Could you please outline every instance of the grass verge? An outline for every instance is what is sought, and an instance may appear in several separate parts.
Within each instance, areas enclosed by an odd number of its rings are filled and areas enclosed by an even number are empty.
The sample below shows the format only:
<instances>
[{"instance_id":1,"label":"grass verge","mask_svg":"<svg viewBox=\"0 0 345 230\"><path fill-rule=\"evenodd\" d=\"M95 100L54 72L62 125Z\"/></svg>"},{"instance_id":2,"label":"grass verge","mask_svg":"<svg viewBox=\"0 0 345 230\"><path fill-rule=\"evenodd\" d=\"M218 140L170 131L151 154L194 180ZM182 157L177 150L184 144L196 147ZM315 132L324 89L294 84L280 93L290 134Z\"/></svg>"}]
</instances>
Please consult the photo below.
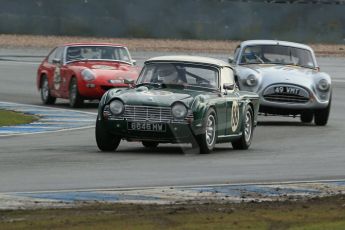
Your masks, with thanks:
<instances>
[{"instance_id":1,"label":"grass verge","mask_svg":"<svg viewBox=\"0 0 345 230\"><path fill-rule=\"evenodd\" d=\"M297 230L301 229L310 230L333 229L345 230L345 195L339 195L337 196L322 198L314 198L297 202L295 201L273 202L249 203L235 204L231 203L225 204L217 204L213 203L199 204L162 205L106 204L95 204L78 208L58 209L0 211L0 223L1 229L131 229L135 230L158 229L258 229L286 229Z\"/></svg>"},{"instance_id":2,"label":"grass verge","mask_svg":"<svg viewBox=\"0 0 345 230\"><path fill-rule=\"evenodd\" d=\"M1 110L0 108L0 127L3 126L10 126L22 124L27 124L36 121L38 118L35 116L25 114L17 112L5 110Z\"/></svg>"}]
</instances>

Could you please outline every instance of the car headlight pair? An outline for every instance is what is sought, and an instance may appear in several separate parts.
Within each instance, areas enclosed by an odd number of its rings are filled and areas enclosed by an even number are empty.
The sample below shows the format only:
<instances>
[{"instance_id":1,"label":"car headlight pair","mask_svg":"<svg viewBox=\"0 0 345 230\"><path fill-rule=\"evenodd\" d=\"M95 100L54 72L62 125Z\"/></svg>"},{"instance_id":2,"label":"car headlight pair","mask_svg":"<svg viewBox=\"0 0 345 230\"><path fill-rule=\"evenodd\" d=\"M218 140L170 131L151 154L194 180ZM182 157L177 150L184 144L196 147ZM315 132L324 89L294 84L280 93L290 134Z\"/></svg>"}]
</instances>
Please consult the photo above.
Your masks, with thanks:
<instances>
[{"instance_id":1,"label":"car headlight pair","mask_svg":"<svg viewBox=\"0 0 345 230\"><path fill-rule=\"evenodd\" d=\"M318 89L321 91L325 91L329 90L330 86L330 83L325 79L321 79L317 84Z\"/></svg>"},{"instance_id":2,"label":"car headlight pair","mask_svg":"<svg viewBox=\"0 0 345 230\"><path fill-rule=\"evenodd\" d=\"M187 115L188 111L186 107L183 103L175 103L172 107L172 114L175 119L184 119ZM120 115L124 112L124 105L122 101L118 100L114 100L110 102L109 107L110 110L112 114L117 115L117 116Z\"/></svg>"},{"instance_id":3,"label":"car headlight pair","mask_svg":"<svg viewBox=\"0 0 345 230\"><path fill-rule=\"evenodd\" d=\"M89 69L85 69L81 71L81 74L84 80L87 81L91 81L95 79L96 78L93 72Z\"/></svg>"},{"instance_id":4,"label":"car headlight pair","mask_svg":"<svg viewBox=\"0 0 345 230\"><path fill-rule=\"evenodd\" d=\"M250 86L251 87L256 86L258 81L256 76L252 74L250 74L250 76L249 74L245 80L246 85Z\"/></svg>"}]
</instances>

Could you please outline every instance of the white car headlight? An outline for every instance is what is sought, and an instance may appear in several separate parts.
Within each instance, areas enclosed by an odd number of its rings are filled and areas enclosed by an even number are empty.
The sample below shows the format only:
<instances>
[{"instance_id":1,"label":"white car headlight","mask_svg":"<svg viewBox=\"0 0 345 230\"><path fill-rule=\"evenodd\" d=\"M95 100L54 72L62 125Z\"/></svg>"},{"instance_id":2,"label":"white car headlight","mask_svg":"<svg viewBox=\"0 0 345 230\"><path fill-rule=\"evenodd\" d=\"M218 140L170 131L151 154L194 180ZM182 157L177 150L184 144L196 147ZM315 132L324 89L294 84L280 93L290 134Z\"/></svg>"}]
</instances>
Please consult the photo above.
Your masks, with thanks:
<instances>
[{"instance_id":1,"label":"white car headlight","mask_svg":"<svg viewBox=\"0 0 345 230\"><path fill-rule=\"evenodd\" d=\"M124 104L119 100L113 100L110 104L109 106L111 113L115 115L119 115L123 113L124 109Z\"/></svg>"},{"instance_id":2,"label":"white car headlight","mask_svg":"<svg viewBox=\"0 0 345 230\"><path fill-rule=\"evenodd\" d=\"M86 69L82 70L81 74L84 80L89 81L94 80L95 78L95 76L93 72L89 69Z\"/></svg>"},{"instance_id":3,"label":"white car headlight","mask_svg":"<svg viewBox=\"0 0 345 230\"><path fill-rule=\"evenodd\" d=\"M329 82L325 79L321 79L321 81L320 79L317 85L318 89L322 91L327 91L330 87L330 86Z\"/></svg>"},{"instance_id":4,"label":"white car headlight","mask_svg":"<svg viewBox=\"0 0 345 230\"><path fill-rule=\"evenodd\" d=\"M185 105L181 103L177 103L173 105L172 110L172 114L174 117L174 118L178 119L182 119L186 117L187 113L187 109Z\"/></svg>"},{"instance_id":5,"label":"white car headlight","mask_svg":"<svg viewBox=\"0 0 345 230\"><path fill-rule=\"evenodd\" d=\"M245 81L248 86L255 86L257 83L257 79L255 75L251 74L247 76L246 81Z\"/></svg>"}]
</instances>

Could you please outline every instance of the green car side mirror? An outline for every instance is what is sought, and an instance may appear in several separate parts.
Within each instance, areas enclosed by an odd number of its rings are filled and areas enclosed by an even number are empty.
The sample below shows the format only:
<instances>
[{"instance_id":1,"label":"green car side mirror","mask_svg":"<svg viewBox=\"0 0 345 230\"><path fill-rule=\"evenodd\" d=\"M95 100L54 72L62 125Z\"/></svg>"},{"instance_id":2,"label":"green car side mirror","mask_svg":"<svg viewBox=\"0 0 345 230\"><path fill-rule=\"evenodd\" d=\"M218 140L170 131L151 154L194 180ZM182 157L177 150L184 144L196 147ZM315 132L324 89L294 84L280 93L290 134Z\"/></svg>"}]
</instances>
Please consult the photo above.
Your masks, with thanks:
<instances>
[{"instance_id":1,"label":"green car side mirror","mask_svg":"<svg viewBox=\"0 0 345 230\"><path fill-rule=\"evenodd\" d=\"M228 83L224 83L223 85L223 89L226 90L234 90L235 86L235 84Z\"/></svg>"}]
</instances>

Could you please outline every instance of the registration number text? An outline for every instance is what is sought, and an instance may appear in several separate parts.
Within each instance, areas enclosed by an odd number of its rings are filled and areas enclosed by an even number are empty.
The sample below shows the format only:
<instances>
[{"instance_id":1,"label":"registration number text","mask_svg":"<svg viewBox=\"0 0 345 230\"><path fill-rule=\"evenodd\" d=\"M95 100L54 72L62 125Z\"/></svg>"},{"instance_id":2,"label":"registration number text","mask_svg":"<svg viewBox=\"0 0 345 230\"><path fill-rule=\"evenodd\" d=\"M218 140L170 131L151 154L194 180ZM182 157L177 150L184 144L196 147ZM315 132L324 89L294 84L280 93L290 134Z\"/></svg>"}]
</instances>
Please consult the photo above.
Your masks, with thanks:
<instances>
[{"instance_id":1,"label":"registration number text","mask_svg":"<svg viewBox=\"0 0 345 230\"><path fill-rule=\"evenodd\" d=\"M300 90L297 88L290 87L286 87L280 86L282 87L275 87L274 90L275 93L286 94L300 95L299 94Z\"/></svg>"},{"instance_id":2,"label":"registration number text","mask_svg":"<svg viewBox=\"0 0 345 230\"><path fill-rule=\"evenodd\" d=\"M165 124L159 123L155 123L137 122L128 122L128 129L131 130L151 131L160 132L164 132L166 131L166 127Z\"/></svg>"}]
</instances>

